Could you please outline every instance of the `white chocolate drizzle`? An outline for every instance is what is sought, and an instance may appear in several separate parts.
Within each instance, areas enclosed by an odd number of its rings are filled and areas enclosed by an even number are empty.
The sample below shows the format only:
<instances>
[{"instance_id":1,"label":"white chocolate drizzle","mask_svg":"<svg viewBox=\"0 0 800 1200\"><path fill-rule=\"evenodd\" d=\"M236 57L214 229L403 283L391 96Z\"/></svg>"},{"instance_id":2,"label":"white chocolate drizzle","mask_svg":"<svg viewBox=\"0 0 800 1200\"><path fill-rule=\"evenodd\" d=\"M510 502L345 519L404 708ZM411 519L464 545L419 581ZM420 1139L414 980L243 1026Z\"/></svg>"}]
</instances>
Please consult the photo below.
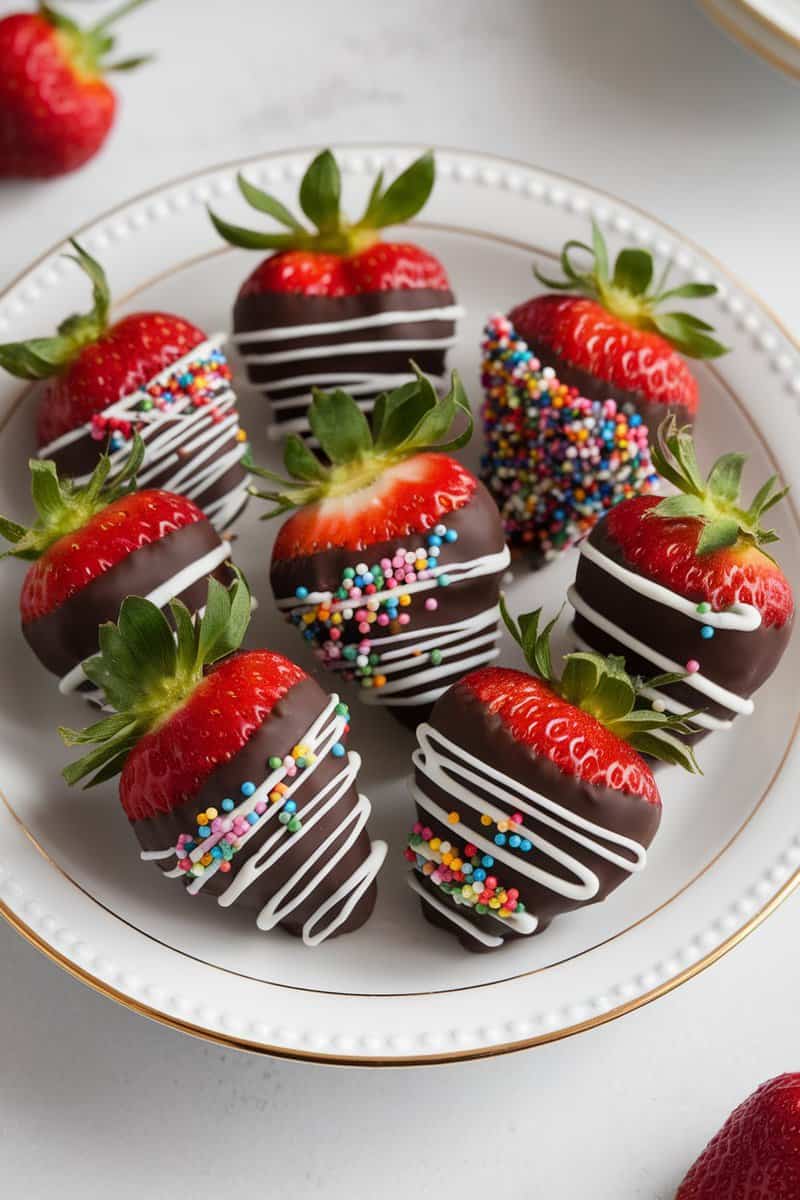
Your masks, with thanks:
<instances>
[{"instance_id":1,"label":"white chocolate drizzle","mask_svg":"<svg viewBox=\"0 0 800 1200\"><path fill-rule=\"evenodd\" d=\"M350 751L342 759L342 768L296 811L302 827L293 833L276 819L284 803L298 793L342 736L348 718L335 711L340 700L334 693L301 741L314 754L314 761L290 779L283 765L269 773L252 794L225 816L246 818L263 801L268 805L260 820L238 838L240 854L249 840L267 826L272 830L255 853L244 861L216 902L223 907L230 906L259 878L299 844L303 838L339 804L357 777L361 762L359 754ZM257 918L257 928L268 931L285 919L316 890L356 842L365 827L372 808L365 795L359 794L356 804L349 807L331 833L311 852L261 909ZM373 841L369 853L355 871L329 895L324 897L302 926L304 944L315 947L337 930L346 920L377 875L388 849L384 841ZM216 860L187 885L187 891L194 895L218 872L220 860ZM225 835L220 831L203 840L188 856L196 864ZM177 846L160 851L142 851L141 858L147 860L183 857ZM286 785L279 805L269 801L269 795L279 782ZM177 865L165 873L170 878L186 878L184 870Z\"/></svg>"},{"instance_id":2,"label":"white chocolate drizzle","mask_svg":"<svg viewBox=\"0 0 800 1200\"><path fill-rule=\"evenodd\" d=\"M410 358L422 350L448 350L456 344L457 337L404 338L357 340L298 347L256 353L249 346L267 342L287 343L294 340L350 333L392 325L441 322L452 323L464 315L463 307L454 304L423 309L404 309L381 312L352 318L236 333L232 337L248 367L266 366L310 362L319 359L346 359L356 355L406 352ZM275 399L275 393L302 388L322 388L342 387L352 395L366 397L359 405L365 411L371 411L376 396L381 392L415 380L412 372L371 372L341 370L322 374L302 373L255 385L270 401L276 419L267 431L271 439L279 440L288 432L307 433L310 427L306 416L300 416L282 422L279 415L284 409L307 408L312 400L311 392ZM442 377L432 380L436 386L444 382Z\"/></svg>"},{"instance_id":3,"label":"white chocolate drizzle","mask_svg":"<svg viewBox=\"0 0 800 1200\"><path fill-rule=\"evenodd\" d=\"M371 636L371 647L380 657L379 670L388 680L382 688L360 688L360 698L367 704L406 707L435 702L446 690L453 675L466 673L495 659L499 652L498 608L496 604L459 621L429 626L418 629L409 628L397 633L384 635L378 631ZM441 563L430 570L427 578L404 584L395 590L378 591L365 599L378 604L387 599L439 589L438 576L445 573L451 581L444 593L461 582L482 576L492 576L503 573L510 563L510 550L505 545L501 551L457 563ZM294 597L278 599L276 603L279 611L304 613L322 604L333 613L358 607L353 601L338 599L330 591L310 593L301 599ZM353 665L350 661L340 658L325 662L333 670L346 670ZM436 663L431 658L434 651L439 651Z\"/></svg>"},{"instance_id":4,"label":"white chocolate drizzle","mask_svg":"<svg viewBox=\"0 0 800 1200\"><path fill-rule=\"evenodd\" d=\"M545 832L548 828L594 855L631 874L642 872L647 862L646 848L632 839L591 822L482 761L425 722L417 730L419 745L411 757L417 771L447 794L459 808L457 822L414 780L410 788L418 808L513 872L569 900L581 903L591 902L600 890L600 877L575 854L569 853L546 839ZM487 813L495 823L508 818L508 810L499 808L493 800L512 805L523 815L523 823L514 829L533 845L530 859L492 841L483 834L479 817ZM530 935L538 926L536 915L526 912L496 919L519 934ZM448 904L442 902L433 907L489 946L472 922L467 921ZM539 864L545 860L559 865L566 871L566 878ZM474 824L460 812L461 807L475 813ZM421 890L412 872L411 882L417 892ZM426 888L422 888L425 900L433 901Z\"/></svg>"},{"instance_id":5,"label":"white chocolate drizzle","mask_svg":"<svg viewBox=\"0 0 800 1200\"><path fill-rule=\"evenodd\" d=\"M126 395L97 415L109 420L116 418L136 425L145 444L145 460L136 480L140 488L146 488L166 470L172 471L159 485L162 489L179 493L194 501L241 460L244 448L238 437L240 430L235 394L229 386L214 396L213 403L195 408L187 394L163 409L138 410L137 406L147 395L145 388ZM225 529L245 503L249 479L246 475L228 492L205 505L203 510L217 529ZM226 337L219 334L196 346L149 381L146 387L164 382L186 365L221 347ZM39 459L49 458L74 442L92 436L92 422L87 422L55 439L37 451ZM110 454L112 467L121 466L130 453L130 442ZM90 472L73 479L78 486L87 484ZM236 444L222 455L218 453L232 438ZM212 407L221 416L215 421L208 411Z\"/></svg>"}]
</instances>

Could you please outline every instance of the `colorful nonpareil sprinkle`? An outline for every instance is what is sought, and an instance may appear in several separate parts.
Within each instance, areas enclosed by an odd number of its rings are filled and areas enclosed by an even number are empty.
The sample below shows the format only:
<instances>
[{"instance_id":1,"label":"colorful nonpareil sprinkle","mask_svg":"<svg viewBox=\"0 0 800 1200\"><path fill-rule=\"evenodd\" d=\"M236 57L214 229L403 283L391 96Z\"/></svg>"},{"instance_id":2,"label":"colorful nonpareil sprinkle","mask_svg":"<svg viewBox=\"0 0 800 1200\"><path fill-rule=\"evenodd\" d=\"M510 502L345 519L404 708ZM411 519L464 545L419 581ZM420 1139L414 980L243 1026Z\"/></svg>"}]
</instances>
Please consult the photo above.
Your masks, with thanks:
<instances>
[{"instance_id":1,"label":"colorful nonpareil sprinkle","mask_svg":"<svg viewBox=\"0 0 800 1200\"><path fill-rule=\"evenodd\" d=\"M420 541L413 548L397 547L392 554L371 565L361 562L343 569L338 585L332 592L312 594L307 586L297 586L289 618L307 640L315 646L317 655L326 665L339 667L345 680L357 680L362 688L381 689L387 684L386 676L381 670L380 640L405 632L411 623L415 603L426 613L436 612L439 602L429 591L449 586L452 580L438 561L443 547L458 542L458 532L440 522L428 533L419 535ZM434 648L420 651L418 658L438 667L442 660L442 651Z\"/></svg>"},{"instance_id":2,"label":"colorful nonpareil sprinkle","mask_svg":"<svg viewBox=\"0 0 800 1200\"><path fill-rule=\"evenodd\" d=\"M632 406L618 405L615 400L591 401L558 380L552 368L543 367L506 317L497 315L488 320L482 343L482 381L485 392L483 419L487 448L482 460L482 477L497 502L510 544L530 550L536 558L550 560L590 530L599 518L618 501L653 489L658 482L650 458L647 428Z\"/></svg>"},{"instance_id":3,"label":"colorful nonpareil sprinkle","mask_svg":"<svg viewBox=\"0 0 800 1200\"><path fill-rule=\"evenodd\" d=\"M119 450L131 439L135 431L142 431L151 420L165 416L177 403L181 401L176 417L181 413L190 414L197 409L206 408L211 422L217 423L223 420L226 413L215 408L213 402L230 390L232 372L221 349L209 346L196 358L183 362L171 372L146 385L142 390L140 399L121 416L101 412L93 415L90 429L91 437L98 442L110 437L110 450ZM237 436L240 441L246 440L246 434L240 430Z\"/></svg>"},{"instance_id":4,"label":"colorful nonpareil sprinkle","mask_svg":"<svg viewBox=\"0 0 800 1200\"><path fill-rule=\"evenodd\" d=\"M456 904L470 908L480 915L490 914L503 919L525 912L525 906L519 898L518 888L504 887L492 873L495 861L491 854L482 854L474 844L468 842L459 848L454 843L435 835L431 828L418 821L414 826L404 853L406 858L418 872L449 896ZM513 833L508 840L509 846L516 837L516 844L512 847L522 849L523 839L529 852L532 844ZM521 819L500 822L508 829L519 828ZM449 819L458 815L451 812ZM490 816L489 823L494 823Z\"/></svg>"},{"instance_id":5,"label":"colorful nonpareil sprinkle","mask_svg":"<svg viewBox=\"0 0 800 1200\"><path fill-rule=\"evenodd\" d=\"M240 784L238 800L226 796L220 803L221 812L215 807L210 807L196 814L196 828L191 834L181 833L176 844L177 865L187 875L199 877L210 867L227 874L234 855L241 849L244 837L277 806L277 820L290 833L297 833L303 828L296 801L289 794L287 779L291 780L316 762L316 755L304 744L296 744L286 756L270 755L265 763L269 774L261 787L249 779ZM349 708L341 701L335 708L336 715L345 718L342 736L349 732ZM336 741L330 751L337 757L343 757L346 752L341 741Z\"/></svg>"}]
</instances>

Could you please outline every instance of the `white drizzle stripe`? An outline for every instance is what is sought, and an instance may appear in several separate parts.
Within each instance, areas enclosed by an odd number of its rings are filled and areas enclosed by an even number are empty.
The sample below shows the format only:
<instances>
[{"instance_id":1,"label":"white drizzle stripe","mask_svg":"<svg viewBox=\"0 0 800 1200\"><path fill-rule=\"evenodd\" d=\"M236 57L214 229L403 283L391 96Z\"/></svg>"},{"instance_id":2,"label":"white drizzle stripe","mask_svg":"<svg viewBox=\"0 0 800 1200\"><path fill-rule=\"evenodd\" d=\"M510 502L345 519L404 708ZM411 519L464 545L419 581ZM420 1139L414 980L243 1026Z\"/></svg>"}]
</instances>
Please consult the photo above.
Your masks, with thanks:
<instances>
[{"instance_id":1,"label":"white drizzle stripe","mask_svg":"<svg viewBox=\"0 0 800 1200\"><path fill-rule=\"evenodd\" d=\"M538 926L538 918L527 912L513 912L507 917L501 917L490 907L485 914L478 914L492 917L497 920L502 921L506 928L510 927L523 936L528 936L534 932ZM440 865L441 857L428 846L423 844L412 848L414 853L428 860L436 866ZM457 905L467 908L473 907L457 889L448 895Z\"/></svg>"},{"instance_id":2,"label":"white drizzle stripe","mask_svg":"<svg viewBox=\"0 0 800 1200\"><path fill-rule=\"evenodd\" d=\"M675 610L700 623L717 629L736 630L743 632L751 632L759 628L762 620L760 612L754 606L744 603L735 603L726 610L717 612L710 610L702 613L698 611L697 604L679 595L673 591L626 568L606 555L585 539L579 547L580 554L605 572L645 597Z\"/></svg>"},{"instance_id":3,"label":"white drizzle stripe","mask_svg":"<svg viewBox=\"0 0 800 1200\"><path fill-rule=\"evenodd\" d=\"M425 309L394 310L328 322L316 322L303 325L276 327L233 334L231 339L238 347L253 342L288 340L350 331L396 324L411 324L419 322L446 321L455 321L465 316L465 311L459 304Z\"/></svg>"},{"instance_id":4,"label":"white drizzle stripe","mask_svg":"<svg viewBox=\"0 0 800 1200\"><path fill-rule=\"evenodd\" d=\"M374 405L374 393L389 387L394 387L416 380L414 375L407 373L384 376L371 376L366 378L362 375L355 381L351 383L351 377L347 376L342 379L336 379L332 376L327 376L327 382L336 382L345 386L349 394L354 397L367 396L365 400L359 402L359 407ZM313 396L311 392L299 395L271 399L272 408L276 412L311 403ZM433 384L439 385L444 382L444 377L431 377ZM276 385L264 385L264 390L271 389ZM283 383L279 386L287 386Z\"/></svg>"},{"instance_id":5,"label":"white drizzle stripe","mask_svg":"<svg viewBox=\"0 0 800 1200\"><path fill-rule=\"evenodd\" d=\"M423 901L479 942L490 948L497 948L503 944L503 939L485 932L475 924L430 893L418 880L412 870L407 877L408 885Z\"/></svg>"},{"instance_id":6,"label":"white drizzle stripe","mask_svg":"<svg viewBox=\"0 0 800 1200\"><path fill-rule=\"evenodd\" d=\"M487 812L496 822L507 818L508 812L492 804L488 797L514 804L520 813L527 814L537 826L549 827L597 856L630 873L640 872L646 866L646 849L633 840L580 817L542 794L530 789L470 753L424 722L417 730L419 746L412 755L412 761L419 772L457 801L480 814ZM524 824L516 830L532 843L535 851L566 868L577 882L556 875L488 840L478 828L472 829L461 820L454 823L449 820L449 814L413 782L412 791L418 806L472 844L521 875L566 898L587 903L597 895L600 885L598 876L577 858L549 842L536 829Z\"/></svg>"},{"instance_id":7,"label":"white drizzle stripe","mask_svg":"<svg viewBox=\"0 0 800 1200\"><path fill-rule=\"evenodd\" d=\"M597 628L664 672L685 674L683 682L714 702L740 715L750 715L754 710L754 702L745 699L715 683L699 672L687 674L685 665L680 664L648 646L599 613L584 601L573 584L568 593L568 600L576 611Z\"/></svg>"},{"instance_id":8,"label":"white drizzle stripe","mask_svg":"<svg viewBox=\"0 0 800 1200\"><path fill-rule=\"evenodd\" d=\"M652 701L660 701L663 705L665 711L679 715L685 715L692 712L691 724L712 731L718 731L730 729L734 722L705 713L696 713L687 706L680 703L661 690L647 687L642 687L639 694ZM572 635L575 643L580 649L594 653L593 647L573 631Z\"/></svg>"},{"instance_id":9,"label":"white drizzle stripe","mask_svg":"<svg viewBox=\"0 0 800 1200\"><path fill-rule=\"evenodd\" d=\"M163 608L169 601L188 589L199 580L208 575L231 555L231 546L226 540L222 542L200 558L189 564L147 594L146 598L158 607ZM63 694L69 694L78 689L87 680L82 663L80 663L59 680L58 689ZM94 698L95 692L87 693L87 698Z\"/></svg>"},{"instance_id":10,"label":"white drizzle stripe","mask_svg":"<svg viewBox=\"0 0 800 1200\"><path fill-rule=\"evenodd\" d=\"M209 406L194 407L189 396L179 397L167 408L132 412L147 393L145 388L125 396L98 414L104 417L136 420L145 446L144 469L138 474L138 486L145 487L159 475L173 467L175 471L160 483L163 489L182 493L192 498L199 496L241 459L243 448L239 443L215 463L208 460L231 439L238 439L240 427L235 394L229 386L217 393ZM206 506L207 513L217 528L221 528L238 513L248 479L235 485L229 493ZM221 333L201 343L150 380L146 386L165 381L184 365L221 346L225 339ZM82 438L91 437L92 423L88 422L59 437L37 451L38 458L47 458ZM112 468L123 464L130 451L130 445L125 445L110 455ZM184 462L176 451L181 447L190 455L202 446L207 449ZM90 480L91 472L73 478L76 485L83 486ZM219 421L213 421L207 407L212 407L225 416Z\"/></svg>"},{"instance_id":11,"label":"white drizzle stripe","mask_svg":"<svg viewBox=\"0 0 800 1200\"><path fill-rule=\"evenodd\" d=\"M432 349L451 349L459 339L455 336L441 338L376 340L363 342L342 343L278 351L262 354L248 354L244 356L248 365L272 365L324 358L340 358L358 354L372 353L413 352Z\"/></svg>"},{"instance_id":12,"label":"white drizzle stripe","mask_svg":"<svg viewBox=\"0 0 800 1200\"><path fill-rule=\"evenodd\" d=\"M338 825L272 896L260 911L256 922L260 929L270 930L310 896L358 840L372 810L368 799L359 793L357 803L345 813ZM277 829L266 838L257 853L246 860L217 900L222 907L229 907L250 885L287 853L339 803L358 775L361 759L352 751L343 760L342 768L296 812L302 827L293 833L276 821ZM377 875L387 852L386 842L374 841L368 856L330 896L326 897L303 924L303 942L315 947L343 924ZM256 832L263 831L266 823L276 818L284 803L304 785L342 736L348 718L334 712L340 699L334 693L301 741L316 758L287 785L280 804L271 804L258 822L237 838L242 848ZM266 799L277 783L287 779L283 765L265 778L253 794L225 815L231 819L251 813L259 802ZM188 856L196 863L225 835L218 831L202 841ZM195 895L218 870L217 859L186 886ZM183 852L174 847L160 852L142 852L141 857L181 857ZM183 869L177 865L165 874L172 878L184 877ZM338 908L336 915L325 924L324 917Z\"/></svg>"},{"instance_id":13,"label":"white drizzle stripe","mask_svg":"<svg viewBox=\"0 0 800 1200\"><path fill-rule=\"evenodd\" d=\"M260 385L269 393L301 386L306 387L323 386L333 384L343 387L349 391L352 385L359 383L370 383L370 390L381 390L411 381L414 377L405 372L399 373L379 373L375 374L351 371L327 374L309 374L292 377L286 377ZM292 403L301 403L303 396L290 397ZM431 377L434 383L443 383L443 377ZM363 394L367 389L361 389Z\"/></svg>"}]
</instances>

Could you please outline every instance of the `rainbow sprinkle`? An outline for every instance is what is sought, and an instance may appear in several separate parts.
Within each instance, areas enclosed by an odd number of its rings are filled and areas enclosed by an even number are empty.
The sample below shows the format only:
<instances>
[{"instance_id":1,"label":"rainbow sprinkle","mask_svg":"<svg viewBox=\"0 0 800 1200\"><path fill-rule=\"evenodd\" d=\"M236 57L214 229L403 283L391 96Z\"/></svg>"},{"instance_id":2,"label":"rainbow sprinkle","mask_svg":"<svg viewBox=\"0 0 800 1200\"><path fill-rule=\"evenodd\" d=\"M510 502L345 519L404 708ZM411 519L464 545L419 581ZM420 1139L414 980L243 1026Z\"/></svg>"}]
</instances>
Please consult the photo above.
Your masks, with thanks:
<instances>
[{"instance_id":1,"label":"rainbow sprinkle","mask_svg":"<svg viewBox=\"0 0 800 1200\"><path fill-rule=\"evenodd\" d=\"M117 451L132 438L134 432L141 430L149 419L147 415L157 411L167 412L177 401L189 400L189 411L207 407L209 416L214 424L222 421L226 414L214 407L214 401L230 390L232 373L222 349L209 346L202 355L182 363L171 372L163 373L141 389L141 397L132 410L143 415L138 419L96 413L91 417L90 434L94 440L102 441L110 436L110 450ZM246 434L239 430L238 438L241 442L246 440Z\"/></svg>"},{"instance_id":2,"label":"rainbow sprinkle","mask_svg":"<svg viewBox=\"0 0 800 1200\"><path fill-rule=\"evenodd\" d=\"M483 854L473 843L466 843L459 849L447 840L435 835L432 829L418 821L414 826L404 853L406 858L418 872L449 896L458 905L468 907L480 915L491 914L504 920L524 912L526 907L519 898L519 889L502 886L490 872L495 862L493 855ZM522 816L516 815L498 823L496 827L499 831L494 840L499 845L506 845L506 830L519 828ZM513 832L508 838L509 845L516 839L514 847L527 854L531 849L531 843ZM450 813L447 820L452 824L458 823L459 813ZM481 817L482 824L494 824L493 819L487 814Z\"/></svg>"},{"instance_id":3,"label":"rainbow sprinkle","mask_svg":"<svg viewBox=\"0 0 800 1200\"><path fill-rule=\"evenodd\" d=\"M185 875L196 877L203 875L208 867L215 866L221 873L229 873L234 855L242 848L242 840L271 810L271 806L280 806L276 819L291 834L300 832L303 827L295 799L285 798L288 788L285 779L292 779L316 761L315 754L305 744L297 744L285 756L273 755L267 759L266 799L258 794L264 790L251 781L244 781L240 787L241 798L236 802L228 796L221 801L220 808L210 807L196 814L194 832L180 834L176 845L177 865ZM348 723L343 726L342 737L349 731L349 708L341 701L335 708L336 714L345 718ZM334 757L343 757L346 751L342 743L337 741L330 749ZM205 852L193 855L199 849Z\"/></svg>"},{"instance_id":4,"label":"rainbow sprinkle","mask_svg":"<svg viewBox=\"0 0 800 1200\"><path fill-rule=\"evenodd\" d=\"M458 541L458 532L439 522L414 549L399 547L371 567L365 561L344 568L336 589L312 600L307 607L303 603L309 596L309 589L301 586L296 589L290 620L315 647L317 655L326 665L341 668L345 680L356 680L362 688L380 689L386 685L386 677L381 671L380 637L399 634L411 624L413 603L416 598L428 613L436 610L440 601L430 592L449 586L451 581L439 558L443 548ZM435 648L419 654L420 662L426 659L435 667L442 661L442 651ZM409 590L412 586L427 581L432 585L426 593Z\"/></svg>"},{"instance_id":5,"label":"rainbow sprinkle","mask_svg":"<svg viewBox=\"0 0 800 1200\"><path fill-rule=\"evenodd\" d=\"M614 400L592 401L580 396L577 389L561 384L552 368L543 367L506 317L497 314L488 321L482 342L482 383L485 390L483 417L487 448L482 460L482 477L498 504L510 544L530 550L537 559L549 561L584 535L607 510L619 501L654 488L658 481L650 459L647 427L632 406L620 405Z\"/></svg>"}]
</instances>

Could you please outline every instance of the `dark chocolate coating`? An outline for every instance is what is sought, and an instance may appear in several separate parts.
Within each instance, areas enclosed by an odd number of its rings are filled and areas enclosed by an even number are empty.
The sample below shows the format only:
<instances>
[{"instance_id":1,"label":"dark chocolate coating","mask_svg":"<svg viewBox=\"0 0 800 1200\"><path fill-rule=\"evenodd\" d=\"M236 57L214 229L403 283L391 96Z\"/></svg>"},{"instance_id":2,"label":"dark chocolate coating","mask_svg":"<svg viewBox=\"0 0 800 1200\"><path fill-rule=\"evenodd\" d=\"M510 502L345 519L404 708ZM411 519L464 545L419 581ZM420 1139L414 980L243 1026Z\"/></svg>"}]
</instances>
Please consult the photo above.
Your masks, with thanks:
<instances>
[{"instance_id":1,"label":"dark chocolate coating","mask_svg":"<svg viewBox=\"0 0 800 1200\"><path fill-rule=\"evenodd\" d=\"M680 425L691 423L695 416L685 405L650 400L639 391L626 390L608 381L601 379L561 358L552 347L536 339L526 339L530 348L544 367L552 367L559 381L569 387L576 387L581 395L589 400L602 402L610 398L616 400L619 405L639 413L647 427L651 444L655 439L658 427L667 416L673 414Z\"/></svg>"},{"instance_id":2,"label":"dark chocolate coating","mask_svg":"<svg viewBox=\"0 0 800 1200\"><path fill-rule=\"evenodd\" d=\"M410 549L424 540L425 534L420 533L365 547L328 549L312 555L272 563L270 577L275 599L291 598L300 585L311 591L332 592L339 586L344 568L356 565L362 558L371 564L392 556L401 544ZM455 623L487 609L497 602L501 583L501 573L483 575L414 597L412 604L407 610L412 620L407 628L422 632L434 626ZM457 542L443 544L439 560L441 564L461 562L501 551L504 545L504 533L496 506L486 488L479 483L470 501L460 509L441 515L442 522L459 533ZM387 696L386 707L405 724L413 728L430 713L432 705L393 705ZM372 625L370 636L374 649L380 652L380 639L391 634L391 627L382 628ZM353 622L349 622L344 629L342 645L362 640ZM424 606L425 595L434 595L438 603L437 609L430 613ZM455 671L442 680L448 686L460 676ZM413 668L408 672L396 672L391 679L401 679L413 672ZM462 640L467 641L474 635L467 632Z\"/></svg>"},{"instance_id":3,"label":"dark chocolate coating","mask_svg":"<svg viewBox=\"0 0 800 1200\"><path fill-rule=\"evenodd\" d=\"M696 659L704 676L735 694L748 699L774 672L790 640L793 617L781 627L762 625L752 632L718 629L708 641L700 636L701 623L668 606L641 595L581 555L577 569L576 588L581 598L595 610L645 644L680 664ZM576 612L573 622L577 634L594 649L604 655L611 653L624 656L629 672L646 677L660 673L660 669L636 655ZM713 716L728 720L737 715L683 683L665 686L664 691L682 704L703 710ZM643 574L626 558L622 549L609 533L607 517L592 529L588 542L611 559L639 575Z\"/></svg>"},{"instance_id":4,"label":"dark chocolate coating","mask_svg":"<svg viewBox=\"0 0 800 1200\"><path fill-rule=\"evenodd\" d=\"M271 386L299 374L386 373L408 374L410 358L427 374L442 375L445 369L446 349L412 349L341 354L274 364L256 364L248 361L248 356L316 346L336 346L354 342L448 338L454 335L455 323L451 321L421 320L408 323L395 323L327 334L318 331L314 336L247 343L239 347L250 382L269 398L273 396ZM454 303L453 292L427 288L404 288L338 297L310 296L297 293L262 292L240 295L235 304L233 316L234 333L239 333L352 319L386 312L448 307ZM309 404L301 400L298 404L274 411L273 418L278 425L305 415ZM311 387L303 385L274 391L274 398L308 397ZM358 396L359 401L374 399L377 392Z\"/></svg>"},{"instance_id":5,"label":"dark chocolate coating","mask_svg":"<svg viewBox=\"0 0 800 1200\"><path fill-rule=\"evenodd\" d=\"M312 678L305 678L289 689L238 753L212 771L197 794L169 813L131 823L143 850L161 850L176 844L180 834L195 832L197 814L212 805L221 811L221 801L228 796L240 803L242 782L261 783L268 772L267 761L273 755L284 757L306 734L327 703L329 697ZM295 834L294 846L244 890L235 903L259 911L299 867L330 836L359 799L356 787L351 784L335 806L308 832ZM371 842L365 827L352 846L313 892L280 925L293 936L301 936L304 921L357 870L370 853ZM232 856L230 874L214 873L199 894L217 897L230 885L243 865L276 830L275 818L268 819L241 850ZM344 760L328 754L293 795L301 821L305 804L341 770ZM370 918L376 899L377 887L374 879L343 923L331 936L355 931ZM174 858L155 861L164 872L175 867ZM333 854L352 829L349 825L331 847ZM323 920L331 921L338 910L331 910ZM309 881L306 877L298 886L299 891ZM169 880L174 887L181 881Z\"/></svg>"},{"instance_id":6,"label":"dark chocolate coating","mask_svg":"<svg viewBox=\"0 0 800 1200\"><path fill-rule=\"evenodd\" d=\"M208 520L198 520L134 551L70 597L54 610L42 617L22 625L22 632L36 655L48 670L62 677L84 660L98 651L98 626L104 622L117 620L122 600L129 595L144 595L221 544L221 539ZM180 598L193 613L205 604L208 584L205 576L180 594ZM223 563L211 573L224 584L231 578L227 565Z\"/></svg>"},{"instance_id":7,"label":"dark chocolate coating","mask_svg":"<svg viewBox=\"0 0 800 1200\"><path fill-rule=\"evenodd\" d=\"M661 806L634 795L589 783L561 771L556 765L515 739L496 714L491 714L470 689L459 683L444 694L434 707L430 722L435 729L490 767L501 771L517 782L549 798L576 815L648 847L657 832L661 816ZM571 856L578 857L601 881L597 894L590 902L561 896L497 860L492 872L505 888L516 887L528 913L537 918L538 924L533 936L544 931L554 917L589 903L599 903L629 877L630 873L525 814L525 824ZM497 919L454 904L448 894L417 872L414 877L439 900L488 934L508 939L524 936ZM421 900L424 916L456 936L465 948L479 953L490 949L432 909L430 905ZM542 852L538 859L536 845L528 855L504 847L526 864L541 865L551 873L571 880L574 876ZM416 785L448 812L453 806L453 798L417 769ZM452 827L437 821L418 805L416 818L443 840L453 840ZM505 803L492 796L491 803L511 815L515 810L513 798ZM464 822L480 832L479 814L470 808Z\"/></svg>"}]
</instances>

